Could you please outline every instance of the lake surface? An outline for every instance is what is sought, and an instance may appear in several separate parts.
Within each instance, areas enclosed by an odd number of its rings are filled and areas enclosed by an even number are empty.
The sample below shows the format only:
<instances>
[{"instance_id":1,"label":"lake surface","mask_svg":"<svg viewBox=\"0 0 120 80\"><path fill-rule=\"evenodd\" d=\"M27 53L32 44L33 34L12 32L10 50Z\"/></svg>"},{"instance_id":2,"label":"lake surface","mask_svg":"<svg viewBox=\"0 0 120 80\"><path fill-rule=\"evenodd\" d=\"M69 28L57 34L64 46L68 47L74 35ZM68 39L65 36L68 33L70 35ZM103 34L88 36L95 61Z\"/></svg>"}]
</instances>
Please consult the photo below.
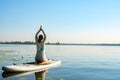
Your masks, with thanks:
<instances>
[{"instance_id":1,"label":"lake surface","mask_svg":"<svg viewBox=\"0 0 120 80\"><path fill-rule=\"evenodd\" d=\"M12 73L8 74L9 73L4 74L1 68L3 67L1 66L11 65L14 63L20 63L29 62L33 62L36 52L36 46L34 45L23 45L5 44L0 44L0 70L1 74L0 76L0 80L40 80L41 76L45 78L47 79L45 80L119 80L120 78L120 46L88 46L62 45L46 45L46 54L49 59L57 59L62 61L62 63L60 66L46 70L40 72L34 73L34 72L27 75L24 75L24 72L23 75L24 76L16 76L8 78ZM13 75L17 75L15 74L13 72Z\"/></svg>"}]
</instances>

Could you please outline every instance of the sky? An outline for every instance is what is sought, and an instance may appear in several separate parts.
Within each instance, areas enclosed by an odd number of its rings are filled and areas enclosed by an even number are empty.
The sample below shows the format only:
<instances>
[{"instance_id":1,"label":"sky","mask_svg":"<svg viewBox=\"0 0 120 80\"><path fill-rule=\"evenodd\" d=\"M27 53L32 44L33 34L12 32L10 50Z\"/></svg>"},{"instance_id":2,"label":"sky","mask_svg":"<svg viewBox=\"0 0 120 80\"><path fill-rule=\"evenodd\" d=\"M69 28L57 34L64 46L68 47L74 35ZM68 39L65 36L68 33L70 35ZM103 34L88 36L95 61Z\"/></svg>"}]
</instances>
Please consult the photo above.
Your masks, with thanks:
<instances>
[{"instance_id":1,"label":"sky","mask_svg":"<svg viewBox=\"0 0 120 80\"><path fill-rule=\"evenodd\" d=\"M46 42L53 42L72 43L120 43L120 35L119 37L120 31L120 0L0 0L0 41L35 41L34 36L35 38L35 33L39 30L39 26L43 24L43 28L47 35L47 39Z\"/></svg>"}]
</instances>

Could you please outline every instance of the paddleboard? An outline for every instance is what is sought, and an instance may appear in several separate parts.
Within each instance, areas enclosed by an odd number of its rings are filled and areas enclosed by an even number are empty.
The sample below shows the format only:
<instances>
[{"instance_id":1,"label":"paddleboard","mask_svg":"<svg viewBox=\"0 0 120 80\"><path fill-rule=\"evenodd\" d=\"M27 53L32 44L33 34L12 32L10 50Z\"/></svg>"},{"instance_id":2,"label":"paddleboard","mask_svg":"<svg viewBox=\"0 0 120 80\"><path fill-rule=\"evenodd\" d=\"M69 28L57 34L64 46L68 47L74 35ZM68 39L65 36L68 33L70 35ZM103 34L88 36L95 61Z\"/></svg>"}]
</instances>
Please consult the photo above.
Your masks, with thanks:
<instances>
[{"instance_id":1,"label":"paddleboard","mask_svg":"<svg viewBox=\"0 0 120 80\"><path fill-rule=\"evenodd\" d=\"M7 66L3 66L2 69L3 71L8 72L27 72L32 71L39 70L43 69L57 66L61 64L61 61L59 60L49 60L49 63L45 64L35 64L35 62L26 63L18 64Z\"/></svg>"}]
</instances>

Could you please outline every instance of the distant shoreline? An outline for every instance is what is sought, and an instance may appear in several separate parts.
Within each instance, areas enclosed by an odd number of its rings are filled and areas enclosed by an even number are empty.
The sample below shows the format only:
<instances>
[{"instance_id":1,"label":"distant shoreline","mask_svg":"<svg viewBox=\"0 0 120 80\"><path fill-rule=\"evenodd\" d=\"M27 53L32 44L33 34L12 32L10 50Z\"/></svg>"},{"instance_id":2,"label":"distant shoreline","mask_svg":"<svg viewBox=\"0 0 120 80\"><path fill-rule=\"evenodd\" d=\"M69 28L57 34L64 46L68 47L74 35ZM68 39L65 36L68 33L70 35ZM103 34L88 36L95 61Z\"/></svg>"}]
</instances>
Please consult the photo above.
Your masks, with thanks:
<instances>
[{"instance_id":1,"label":"distant shoreline","mask_svg":"<svg viewBox=\"0 0 120 80\"><path fill-rule=\"evenodd\" d=\"M120 46L120 43L116 44L118 43L94 43L96 44L90 43L62 43L58 42L54 43L47 42L46 45L72 45L85 46ZM32 44L33 44L34 46L35 42L27 41L23 42L19 41L13 41L11 42L0 42L0 44L29 44L27 45Z\"/></svg>"}]
</instances>

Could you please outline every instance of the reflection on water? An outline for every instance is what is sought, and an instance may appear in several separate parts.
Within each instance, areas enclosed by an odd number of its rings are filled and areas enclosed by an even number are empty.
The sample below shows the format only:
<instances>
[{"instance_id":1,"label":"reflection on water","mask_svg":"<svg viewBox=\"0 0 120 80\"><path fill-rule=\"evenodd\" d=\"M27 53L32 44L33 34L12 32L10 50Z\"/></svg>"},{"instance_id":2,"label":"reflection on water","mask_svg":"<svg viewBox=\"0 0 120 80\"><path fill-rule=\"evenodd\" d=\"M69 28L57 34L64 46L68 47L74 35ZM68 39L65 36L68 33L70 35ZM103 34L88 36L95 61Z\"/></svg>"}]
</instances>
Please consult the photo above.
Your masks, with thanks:
<instances>
[{"instance_id":1,"label":"reflection on water","mask_svg":"<svg viewBox=\"0 0 120 80\"><path fill-rule=\"evenodd\" d=\"M17 73L11 72L3 72L2 75L3 78L7 78L18 77L26 75L29 75L33 73L35 74L35 80L45 80L46 78L46 74L48 71L48 69L44 69L44 70L35 71L27 72L21 72ZM21 79L22 79L22 78L21 77Z\"/></svg>"},{"instance_id":2,"label":"reflection on water","mask_svg":"<svg viewBox=\"0 0 120 80\"><path fill-rule=\"evenodd\" d=\"M29 75L34 73L35 76L35 79L33 79L33 80L55 80L54 78L51 77L48 77L46 76L46 73L48 73L48 69L39 70L39 71L31 71L31 72L19 72L19 73L14 73L14 72L3 72L2 75L3 78L12 78L12 77L20 77L21 76ZM30 79L24 78L22 77L22 78L19 78L19 80L29 80ZM57 80L65 80L61 78ZM32 79L31 80L32 80Z\"/></svg>"},{"instance_id":3,"label":"reflection on water","mask_svg":"<svg viewBox=\"0 0 120 80\"><path fill-rule=\"evenodd\" d=\"M46 74L48 71L49 70L44 70L40 72L35 72L35 76L36 80L45 80L46 78Z\"/></svg>"}]
</instances>

